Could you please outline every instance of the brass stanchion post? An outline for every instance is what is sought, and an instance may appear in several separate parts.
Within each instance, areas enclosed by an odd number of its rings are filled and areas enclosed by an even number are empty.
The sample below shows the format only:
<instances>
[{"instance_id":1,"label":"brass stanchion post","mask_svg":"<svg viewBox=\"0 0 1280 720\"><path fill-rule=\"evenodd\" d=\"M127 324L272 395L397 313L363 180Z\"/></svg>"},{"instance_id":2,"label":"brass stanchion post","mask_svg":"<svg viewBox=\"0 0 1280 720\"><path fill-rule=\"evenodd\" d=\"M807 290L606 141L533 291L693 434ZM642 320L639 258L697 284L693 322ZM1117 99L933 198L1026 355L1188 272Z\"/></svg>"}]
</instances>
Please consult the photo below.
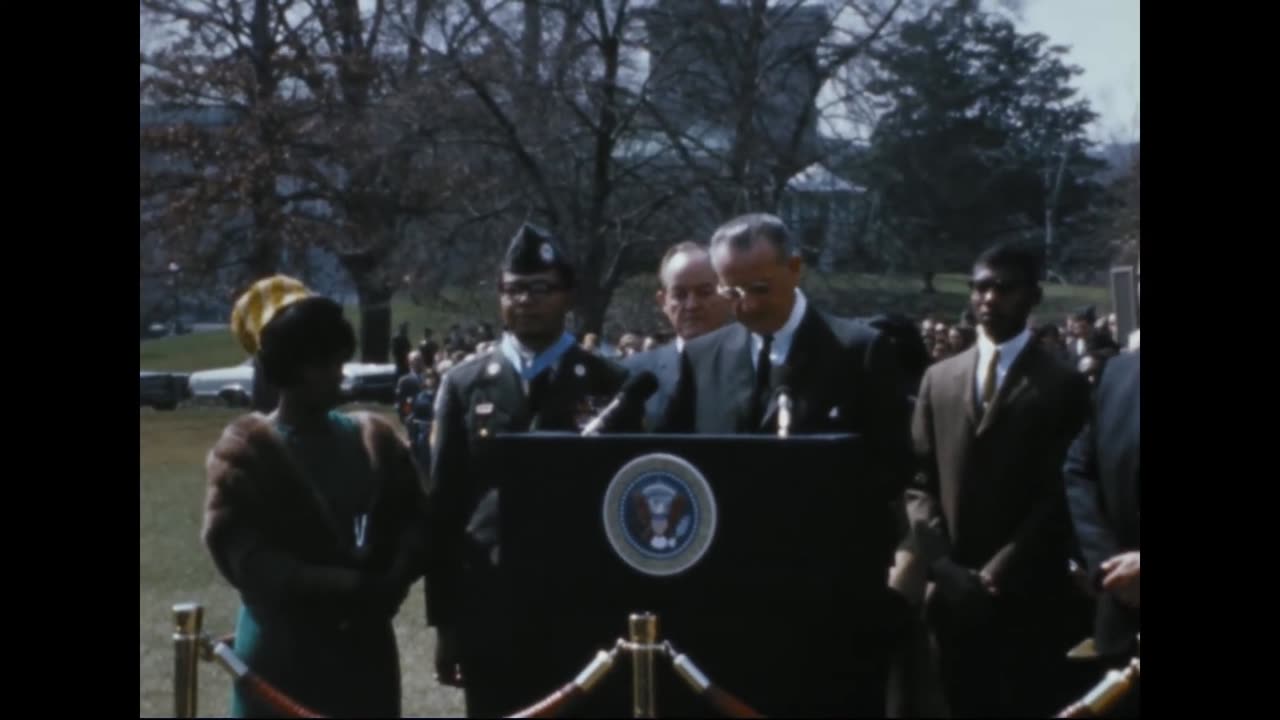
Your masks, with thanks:
<instances>
[{"instance_id":1,"label":"brass stanchion post","mask_svg":"<svg viewBox=\"0 0 1280 720\"><path fill-rule=\"evenodd\" d=\"M657 617L651 613L632 613L629 618L630 640L632 647L631 655L633 670L633 718L656 718L656 700L654 666L657 632Z\"/></svg>"},{"instance_id":2,"label":"brass stanchion post","mask_svg":"<svg viewBox=\"0 0 1280 720\"><path fill-rule=\"evenodd\" d=\"M172 606L175 628L173 636L175 656L174 675L174 715L178 718L193 718L197 716L198 693L198 666L200 655L199 642L202 630L203 607L196 603L183 603Z\"/></svg>"}]
</instances>

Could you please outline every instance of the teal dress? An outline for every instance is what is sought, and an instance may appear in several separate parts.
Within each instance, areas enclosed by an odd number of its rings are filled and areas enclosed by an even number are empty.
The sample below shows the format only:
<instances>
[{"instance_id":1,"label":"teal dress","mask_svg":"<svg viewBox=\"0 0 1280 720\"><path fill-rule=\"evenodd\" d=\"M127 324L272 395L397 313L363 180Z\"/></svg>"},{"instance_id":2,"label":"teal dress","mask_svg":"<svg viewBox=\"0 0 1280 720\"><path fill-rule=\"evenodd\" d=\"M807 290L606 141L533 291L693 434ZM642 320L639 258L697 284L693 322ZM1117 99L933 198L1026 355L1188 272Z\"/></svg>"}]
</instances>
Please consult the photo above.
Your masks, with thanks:
<instances>
[{"instance_id":1,"label":"teal dress","mask_svg":"<svg viewBox=\"0 0 1280 720\"><path fill-rule=\"evenodd\" d=\"M347 616L338 618L304 606L293 608L258 608L243 603L238 616L234 649L251 669L294 700L319 713L337 717L399 717L401 709L398 651L390 617ZM348 541L354 550L362 541L361 515L366 515L372 499L372 472L361 441L359 424L339 412L330 412L327 431L301 434L277 421L276 427L299 466L342 526L352 528ZM252 693L235 686L231 706L231 717L282 717L277 711Z\"/></svg>"}]
</instances>

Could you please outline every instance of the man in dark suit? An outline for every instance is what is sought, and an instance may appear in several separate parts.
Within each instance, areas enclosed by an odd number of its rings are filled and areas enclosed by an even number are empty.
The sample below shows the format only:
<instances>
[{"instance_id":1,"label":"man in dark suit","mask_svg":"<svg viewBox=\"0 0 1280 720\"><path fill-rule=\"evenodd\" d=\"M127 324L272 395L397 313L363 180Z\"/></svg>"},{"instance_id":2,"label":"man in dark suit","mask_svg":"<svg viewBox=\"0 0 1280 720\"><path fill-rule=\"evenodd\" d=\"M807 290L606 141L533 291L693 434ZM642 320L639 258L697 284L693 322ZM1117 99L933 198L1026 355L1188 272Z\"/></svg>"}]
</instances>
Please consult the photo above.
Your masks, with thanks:
<instances>
[{"instance_id":1,"label":"man in dark suit","mask_svg":"<svg viewBox=\"0 0 1280 720\"><path fill-rule=\"evenodd\" d=\"M931 362L930 354L915 325L909 318L898 314L880 314L868 319L868 325L888 336L892 342L899 360L903 385L903 396L913 408L916 394L925 371Z\"/></svg>"},{"instance_id":2,"label":"man in dark suit","mask_svg":"<svg viewBox=\"0 0 1280 720\"><path fill-rule=\"evenodd\" d=\"M423 331L423 338L418 347L418 350L427 366L435 368L437 362L437 357L440 347L433 337L433 329L427 326Z\"/></svg>"},{"instance_id":3,"label":"man in dark suit","mask_svg":"<svg viewBox=\"0 0 1280 720\"><path fill-rule=\"evenodd\" d=\"M1077 688L1063 680L1074 677L1064 657L1085 617L1084 597L1074 594L1067 568L1071 536L1060 472L1062 458L1085 419L1089 393L1084 379L1052 359L1031 337L1026 318L1042 298L1036 256L1029 250L1002 244L982 254L974 264L970 302L981 331L977 345L928 369L922 382L911 428L920 470L905 496L913 550L923 554L932 586L925 594L925 615L937 641L941 676L948 705L956 716L1049 716L1063 707Z\"/></svg>"},{"instance_id":4,"label":"man in dark suit","mask_svg":"<svg viewBox=\"0 0 1280 720\"><path fill-rule=\"evenodd\" d=\"M392 338L391 345L391 353L396 369L397 378L402 377L410 372L409 354L412 349L412 343L409 337L409 326L408 322L402 322L399 327L397 335Z\"/></svg>"},{"instance_id":5,"label":"man in dark suit","mask_svg":"<svg viewBox=\"0 0 1280 720\"><path fill-rule=\"evenodd\" d=\"M444 377L438 392L431 435L431 468L428 495L431 550L426 581L427 621L437 632L436 670L440 682L463 687L469 716L492 717L512 713L547 690L522 688L520 670L506 662L511 630L507 605L523 589L504 587L498 569L498 496L482 471L487 449L484 440L498 433L537 430L577 430L621 388L627 372L620 366L582 350L564 327L574 288L574 271L550 233L527 224L515 236L505 257L499 284L501 314L508 331L495 348L452 368ZM628 429L639 430L640 414L638 407L627 420Z\"/></svg>"},{"instance_id":6,"label":"man in dark suit","mask_svg":"<svg viewBox=\"0 0 1280 720\"><path fill-rule=\"evenodd\" d=\"M395 394L395 401L398 414L403 424L406 424L411 413L414 398L421 390L423 377L426 367L419 351L413 350L408 354L409 371L397 380Z\"/></svg>"},{"instance_id":7,"label":"man in dark suit","mask_svg":"<svg viewBox=\"0 0 1280 720\"><path fill-rule=\"evenodd\" d=\"M1092 585L1099 591L1093 637L1099 655L1107 666L1124 666L1135 650L1135 638L1140 629L1140 349L1114 357L1107 365L1096 392L1096 403L1092 416L1070 449L1064 469L1067 496L1076 536ZM1136 706L1131 703L1127 711L1136 715Z\"/></svg>"},{"instance_id":8,"label":"man in dark suit","mask_svg":"<svg viewBox=\"0 0 1280 720\"><path fill-rule=\"evenodd\" d=\"M865 439L865 472L849 481L863 484L869 503L883 508L859 508L861 532L869 544L856 550L863 558L856 569L857 577L843 578L858 589L859 606L850 608L848 620L880 632L892 632L896 622L886 580L899 530L892 509L910 472L908 406L903 396L899 365L890 339L863 322L831 316L814 307L798 287L803 265L793 237L778 217L753 213L730 221L715 231L710 244L711 259L723 294L731 300L738 322L687 342L682 355L680 377L662 429L677 432L718 433L774 433L777 427L778 389L785 385L792 403L792 434L857 433ZM856 688L833 706L776 708L804 714L884 715L888 648L872 647L869 635L867 646L859 649L862 672Z\"/></svg>"},{"instance_id":9,"label":"man in dark suit","mask_svg":"<svg viewBox=\"0 0 1280 720\"><path fill-rule=\"evenodd\" d=\"M1106 330L1099 331L1096 327L1096 314L1093 305L1077 309L1068 315L1068 328L1070 336L1067 344L1068 356L1073 367L1077 367L1082 359L1092 354L1100 354L1104 357L1110 357L1121 350L1118 344Z\"/></svg>"},{"instance_id":10,"label":"man in dark suit","mask_svg":"<svg viewBox=\"0 0 1280 720\"><path fill-rule=\"evenodd\" d=\"M656 293L656 301L675 332L674 340L655 349L630 356L622 362L632 373L648 369L659 379L659 389L645 404L645 427L652 429L660 424L679 377L679 355L688 341L717 329L732 321L732 308L728 300L717 293L717 279L707 248L692 242L683 242L669 248L660 263L658 277L660 286Z\"/></svg>"}]
</instances>

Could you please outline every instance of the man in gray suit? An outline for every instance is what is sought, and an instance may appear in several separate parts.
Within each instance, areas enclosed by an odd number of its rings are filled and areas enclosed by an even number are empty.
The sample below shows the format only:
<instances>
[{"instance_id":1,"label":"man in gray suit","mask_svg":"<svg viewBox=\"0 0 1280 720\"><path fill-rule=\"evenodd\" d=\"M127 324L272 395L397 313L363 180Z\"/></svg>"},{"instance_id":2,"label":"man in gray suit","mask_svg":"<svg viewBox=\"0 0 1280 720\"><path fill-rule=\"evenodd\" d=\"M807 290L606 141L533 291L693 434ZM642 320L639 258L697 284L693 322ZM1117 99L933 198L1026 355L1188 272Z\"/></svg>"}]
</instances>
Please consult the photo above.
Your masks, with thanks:
<instances>
[{"instance_id":1,"label":"man in gray suit","mask_svg":"<svg viewBox=\"0 0 1280 720\"><path fill-rule=\"evenodd\" d=\"M656 301L675 332L675 340L646 352L631 355L622 364L634 373L644 370L652 371L659 381L659 389L645 403L645 428L652 430L657 426L676 387L680 370L679 354L687 341L715 330L732 321L732 303L717 292L717 278L707 248L693 242L683 242L669 248L660 263L658 275L660 287L656 293Z\"/></svg>"}]
</instances>

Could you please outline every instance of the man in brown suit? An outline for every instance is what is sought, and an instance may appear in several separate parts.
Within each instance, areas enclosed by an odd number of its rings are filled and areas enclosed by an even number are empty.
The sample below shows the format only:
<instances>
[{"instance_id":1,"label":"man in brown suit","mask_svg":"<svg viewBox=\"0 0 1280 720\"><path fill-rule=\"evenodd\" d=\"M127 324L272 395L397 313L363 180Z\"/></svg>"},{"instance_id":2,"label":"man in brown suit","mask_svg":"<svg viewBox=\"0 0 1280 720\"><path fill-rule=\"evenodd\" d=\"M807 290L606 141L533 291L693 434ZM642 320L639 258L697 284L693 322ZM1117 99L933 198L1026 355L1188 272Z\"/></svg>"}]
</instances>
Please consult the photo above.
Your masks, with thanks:
<instances>
[{"instance_id":1,"label":"man in brown suit","mask_svg":"<svg viewBox=\"0 0 1280 720\"><path fill-rule=\"evenodd\" d=\"M905 497L910 528L906 547L920 555L929 571L924 613L937 642L940 669L948 705L955 716L1050 716L1071 699L1065 652L1081 636L1082 598L1074 596L1066 566L1071 536L1060 472L1066 450L1085 419L1089 394L1084 378L1063 367L1030 338L1026 319L1041 299L1036 258L1030 251L1002 244L983 253L974 264L970 304L979 326L978 344L929 368L922 382L911 430L920 469Z\"/></svg>"}]
</instances>

